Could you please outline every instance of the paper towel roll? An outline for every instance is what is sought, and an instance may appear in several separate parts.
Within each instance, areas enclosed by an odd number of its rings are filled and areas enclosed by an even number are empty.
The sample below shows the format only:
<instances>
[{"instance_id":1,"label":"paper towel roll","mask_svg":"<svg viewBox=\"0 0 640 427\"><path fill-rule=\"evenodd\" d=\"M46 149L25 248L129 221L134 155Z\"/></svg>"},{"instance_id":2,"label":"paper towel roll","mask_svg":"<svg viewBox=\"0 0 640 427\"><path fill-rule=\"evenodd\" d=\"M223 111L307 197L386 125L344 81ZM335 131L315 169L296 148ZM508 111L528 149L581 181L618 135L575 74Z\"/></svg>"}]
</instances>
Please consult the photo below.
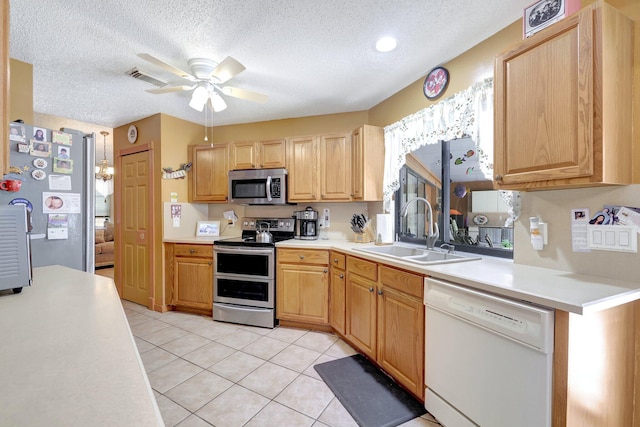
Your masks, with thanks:
<instances>
[{"instance_id":1,"label":"paper towel roll","mask_svg":"<svg viewBox=\"0 0 640 427\"><path fill-rule=\"evenodd\" d=\"M378 214L376 219L377 223L376 242L386 244L393 243L393 218L391 214Z\"/></svg>"}]
</instances>

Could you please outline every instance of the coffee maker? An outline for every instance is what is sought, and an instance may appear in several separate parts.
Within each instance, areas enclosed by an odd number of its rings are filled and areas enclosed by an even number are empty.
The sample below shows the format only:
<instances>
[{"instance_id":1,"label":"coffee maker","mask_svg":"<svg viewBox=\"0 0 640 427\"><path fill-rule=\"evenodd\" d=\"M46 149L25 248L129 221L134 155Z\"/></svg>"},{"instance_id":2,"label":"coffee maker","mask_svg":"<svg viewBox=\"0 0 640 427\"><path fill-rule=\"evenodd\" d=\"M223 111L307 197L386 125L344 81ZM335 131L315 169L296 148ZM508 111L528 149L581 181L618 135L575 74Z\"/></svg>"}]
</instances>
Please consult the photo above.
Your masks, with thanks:
<instances>
[{"instance_id":1,"label":"coffee maker","mask_svg":"<svg viewBox=\"0 0 640 427\"><path fill-rule=\"evenodd\" d=\"M304 211L295 211L294 213L296 221L295 230L295 238L305 240L316 240L319 234L318 219L318 212L313 210L309 205Z\"/></svg>"}]
</instances>

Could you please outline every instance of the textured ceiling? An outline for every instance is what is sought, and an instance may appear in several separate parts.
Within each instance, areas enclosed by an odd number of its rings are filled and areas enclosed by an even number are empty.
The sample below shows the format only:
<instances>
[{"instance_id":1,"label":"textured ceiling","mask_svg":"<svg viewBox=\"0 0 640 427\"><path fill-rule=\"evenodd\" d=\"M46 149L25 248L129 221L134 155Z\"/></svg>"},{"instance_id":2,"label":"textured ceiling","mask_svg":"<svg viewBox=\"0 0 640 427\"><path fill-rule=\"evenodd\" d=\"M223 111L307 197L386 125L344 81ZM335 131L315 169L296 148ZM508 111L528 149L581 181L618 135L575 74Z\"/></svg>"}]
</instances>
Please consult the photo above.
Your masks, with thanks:
<instances>
[{"instance_id":1,"label":"textured ceiling","mask_svg":"<svg viewBox=\"0 0 640 427\"><path fill-rule=\"evenodd\" d=\"M152 95L144 91L155 87L125 75L126 70L138 67L168 81L177 81L175 77L137 57L137 53L148 53L187 71L188 58L205 57L220 61L230 55L247 67L228 84L269 95L268 103L260 104L226 97L228 109L215 114L214 125L233 124L352 111L366 110L422 77L433 67L453 58L518 19L531 0L369 0L365 1L343 0L143 0L128 2L109 0L11 0L10 57L34 64L34 111L110 127L114 127L161 112L192 122L205 124L205 115L188 107L189 94L183 93ZM398 38L398 49L386 54L375 52L374 43L383 34Z\"/></svg>"}]
</instances>

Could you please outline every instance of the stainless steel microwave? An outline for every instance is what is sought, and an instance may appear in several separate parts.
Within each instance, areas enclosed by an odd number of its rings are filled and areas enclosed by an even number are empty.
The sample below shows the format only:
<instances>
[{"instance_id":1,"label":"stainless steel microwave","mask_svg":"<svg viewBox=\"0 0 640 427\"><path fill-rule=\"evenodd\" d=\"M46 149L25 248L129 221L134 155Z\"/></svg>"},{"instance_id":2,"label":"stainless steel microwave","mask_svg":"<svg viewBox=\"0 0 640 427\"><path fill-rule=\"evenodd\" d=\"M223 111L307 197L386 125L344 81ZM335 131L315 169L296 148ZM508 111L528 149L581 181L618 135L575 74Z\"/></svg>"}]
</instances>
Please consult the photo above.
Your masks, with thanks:
<instances>
[{"instance_id":1,"label":"stainless steel microwave","mask_svg":"<svg viewBox=\"0 0 640 427\"><path fill-rule=\"evenodd\" d=\"M286 169L282 168L268 169L236 170L229 171L229 203L251 205L283 205L287 204L287 180L288 174Z\"/></svg>"}]
</instances>

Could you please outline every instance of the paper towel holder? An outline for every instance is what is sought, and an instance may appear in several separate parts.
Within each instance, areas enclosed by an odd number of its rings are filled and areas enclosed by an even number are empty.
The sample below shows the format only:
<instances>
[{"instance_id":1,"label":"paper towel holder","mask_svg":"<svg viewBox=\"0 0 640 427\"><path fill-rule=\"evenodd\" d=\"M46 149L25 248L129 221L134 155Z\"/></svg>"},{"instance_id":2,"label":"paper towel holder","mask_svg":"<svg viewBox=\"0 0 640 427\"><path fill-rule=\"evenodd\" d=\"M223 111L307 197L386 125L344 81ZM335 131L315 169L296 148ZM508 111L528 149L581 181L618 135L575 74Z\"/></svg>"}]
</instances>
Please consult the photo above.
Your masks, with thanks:
<instances>
[{"instance_id":1,"label":"paper towel holder","mask_svg":"<svg viewBox=\"0 0 640 427\"><path fill-rule=\"evenodd\" d=\"M391 214L377 214L376 218L376 222L375 245L381 246L384 245L391 245L394 243L393 238L393 218ZM386 231L382 224L380 224L384 222L387 229Z\"/></svg>"}]
</instances>

